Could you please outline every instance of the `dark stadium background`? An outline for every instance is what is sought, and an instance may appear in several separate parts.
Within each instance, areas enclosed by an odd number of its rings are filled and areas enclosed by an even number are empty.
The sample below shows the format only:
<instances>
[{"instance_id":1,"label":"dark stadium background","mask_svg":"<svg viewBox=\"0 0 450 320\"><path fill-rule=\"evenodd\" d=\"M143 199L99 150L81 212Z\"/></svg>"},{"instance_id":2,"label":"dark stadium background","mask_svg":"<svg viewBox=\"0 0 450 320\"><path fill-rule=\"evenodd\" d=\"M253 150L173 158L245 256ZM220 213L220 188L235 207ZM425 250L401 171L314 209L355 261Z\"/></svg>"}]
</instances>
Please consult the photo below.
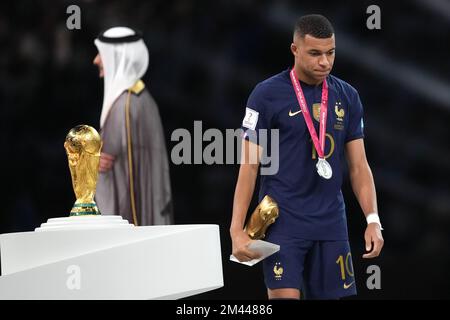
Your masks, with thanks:
<instances>
[{"instance_id":1,"label":"dark stadium background","mask_svg":"<svg viewBox=\"0 0 450 320\"><path fill-rule=\"evenodd\" d=\"M289 49L292 27L297 17L308 12L325 14L335 26L337 49L333 74L349 82L359 91L365 110L366 149L377 187L379 211L384 228L385 246L381 256L373 260L362 260L365 221L346 178L344 188L354 265L359 295L349 299L430 299L450 297L450 231L450 152L448 143L450 118L450 65L449 61L450 5L448 1L238 1L19 1L0 3L0 80L2 180L0 226L0 233L31 231L49 218L67 216L74 200L63 142L70 128L83 123L98 127L103 91L103 81L98 79L96 69L91 63L97 51L92 41L101 30L116 25L126 25L143 30L150 53L150 65L144 80L159 106L169 152L176 143L169 140L176 128L185 128L192 132L195 119L203 121L203 130L210 128L239 128L247 98L256 83L290 66L293 61ZM171 172L176 224L220 224L225 287L188 299L266 299L260 264L251 269L228 261L231 249L229 229L234 189L238 171L238 165L171 165ZM68 30L66 7L76 3L81 9L81 30ZM381 9L381 30L368 30L366 7L376 3ZM381 290L368 290L366 269L373 263L381 268ZM251 208L257 206L254 198Z\"/></svg>"}]
</instances>

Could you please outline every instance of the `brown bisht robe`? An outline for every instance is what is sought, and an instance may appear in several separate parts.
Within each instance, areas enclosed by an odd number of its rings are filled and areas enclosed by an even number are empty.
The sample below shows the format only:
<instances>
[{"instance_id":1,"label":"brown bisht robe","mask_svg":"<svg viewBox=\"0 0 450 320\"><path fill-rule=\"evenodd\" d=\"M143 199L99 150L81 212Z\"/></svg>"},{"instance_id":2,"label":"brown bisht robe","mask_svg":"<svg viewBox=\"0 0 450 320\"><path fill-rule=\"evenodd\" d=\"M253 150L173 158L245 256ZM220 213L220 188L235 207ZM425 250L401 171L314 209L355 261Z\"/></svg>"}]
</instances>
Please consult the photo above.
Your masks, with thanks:
<instances>
[{"instance_id":1,"label":"brown bisht robe","mask_svg":"<svg viewBox=\"0 0 450 320\"><path fill-rule=\"evenodd\" d=\"M168 158L162 125L157 105L145 87L142 81L138 81L131 89L130 96L128 90L123 92L115 101L100 132L103 142L102 152L115 156L114 164L111 170L99 174L95 200L102 215L120 215L131 223L141 226L148 225L154 225L173 224L173 216ZM127 131L126 106L129 95L129 131ZM132 173L130 177L130 162ZM134 188L133 197L131 192ZM131 139L131 144L127 143ZM134 199L134 207L132 203Z\"/></svg>"}]
</instances>

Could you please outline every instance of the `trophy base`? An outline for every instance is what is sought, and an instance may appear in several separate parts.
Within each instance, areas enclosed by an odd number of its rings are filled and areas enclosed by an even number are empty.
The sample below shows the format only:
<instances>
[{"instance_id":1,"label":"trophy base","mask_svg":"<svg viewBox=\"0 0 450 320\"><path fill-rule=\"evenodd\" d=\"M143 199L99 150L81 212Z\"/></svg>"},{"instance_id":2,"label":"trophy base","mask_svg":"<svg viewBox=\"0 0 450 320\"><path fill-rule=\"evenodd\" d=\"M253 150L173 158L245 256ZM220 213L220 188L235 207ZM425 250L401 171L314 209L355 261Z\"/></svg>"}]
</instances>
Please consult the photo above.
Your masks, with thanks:
<instances>
[{"instance_id":1,"label":"trophy base","mask_svg":"<svg viewBox=\"0 0 450 320\"><path fill-rule=\"evenodd\" d=\"M74 216L85 216L94 215L98 215L98 216L102 214L99 212L91 211L77 212L73 212L71 211L69 216L73 217Z\"/></svg>"},{"instance_id":2,"label":"trophy base","mask_svg":"<svg viewBox=\"0 0 450 320\"><path fill-rule=\"evenodd\" d=\"M42 225L34 230L38 232L60 230L85 230L98 229L121 228L132 228L135 226L129 222L118 215L110 215L106 216L98 215L87 215L85 216L78 216L57 218L53 218L49 219L46 223L40 224Z\"/></svg>"},{"instance_id":3,"label":"trophy base","mask_svg":"<svg viewBox=\"0 0 450 320\"><path fill-rule=\"evenodd\" d=\"M96 215L101 215L101 214L95 202L91 202L93 203L75 203L70 213L70 216L77 216Z\"/></svg>"}]
</instances>

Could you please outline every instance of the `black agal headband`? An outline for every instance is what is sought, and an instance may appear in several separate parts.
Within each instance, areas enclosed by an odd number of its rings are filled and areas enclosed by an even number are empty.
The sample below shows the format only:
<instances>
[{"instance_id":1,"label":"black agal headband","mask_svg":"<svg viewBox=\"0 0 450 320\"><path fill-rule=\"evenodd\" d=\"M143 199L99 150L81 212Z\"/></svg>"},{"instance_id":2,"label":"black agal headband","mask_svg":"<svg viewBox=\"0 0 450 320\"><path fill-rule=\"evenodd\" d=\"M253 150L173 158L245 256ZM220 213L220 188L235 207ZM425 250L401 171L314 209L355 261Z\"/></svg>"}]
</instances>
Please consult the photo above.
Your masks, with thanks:
<instances>
[{"instance_id":1,"label":"black agal headband","mask_svg":"<svg viewBox=\"0 0 450 320\"><path fill-rule=\"evenodd\" d=\"M105 31L101 32L97 38L100 41L106 43L125 43L134 42L139 40L142 39L142 34L141 32L137 30L132 30L136 33L134 35L130 35L121 37L108 37L104 36Z\"/></svg>"}]
</instances>

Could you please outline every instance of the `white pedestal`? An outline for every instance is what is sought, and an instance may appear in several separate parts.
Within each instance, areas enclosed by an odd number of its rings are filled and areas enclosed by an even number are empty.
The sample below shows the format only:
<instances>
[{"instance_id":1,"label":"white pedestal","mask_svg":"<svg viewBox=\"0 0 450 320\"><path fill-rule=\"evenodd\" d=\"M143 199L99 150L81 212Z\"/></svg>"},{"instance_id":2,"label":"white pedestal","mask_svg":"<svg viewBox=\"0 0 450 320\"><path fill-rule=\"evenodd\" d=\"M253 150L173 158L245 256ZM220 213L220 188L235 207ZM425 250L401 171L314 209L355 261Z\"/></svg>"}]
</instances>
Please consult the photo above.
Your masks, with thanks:
<instances>
[{"instance_id":1,"label":"white pedestal","mask_svg":"<svg viewBox=\"0 0 450 320\"><path fill-rule=\"evenodd\" d=\"M32 232L6 234L0 235L2 274L0 278L0 299L177 299L223 287L223 277L219 229L217 225L180 225L135 227L130 224L127 228L122 224L107 227L101 222L99 228L66 226L59 228L42 228Z\"/></svg>"},{"instance_id":2,"label":"white pedestal","mask_svg":"<svg viewBox=\"0 0 450 320\"><path fill-rule=\"evenodd\" d=\"M43 223L40 227L35 229L36 232L40 232L60 230L85 230L94 229L117 228L130 228L135 226L118 215L89 215L87 216L78 216L55 218L49 219L47 223Z\"/></svg>"}]
</instances>

